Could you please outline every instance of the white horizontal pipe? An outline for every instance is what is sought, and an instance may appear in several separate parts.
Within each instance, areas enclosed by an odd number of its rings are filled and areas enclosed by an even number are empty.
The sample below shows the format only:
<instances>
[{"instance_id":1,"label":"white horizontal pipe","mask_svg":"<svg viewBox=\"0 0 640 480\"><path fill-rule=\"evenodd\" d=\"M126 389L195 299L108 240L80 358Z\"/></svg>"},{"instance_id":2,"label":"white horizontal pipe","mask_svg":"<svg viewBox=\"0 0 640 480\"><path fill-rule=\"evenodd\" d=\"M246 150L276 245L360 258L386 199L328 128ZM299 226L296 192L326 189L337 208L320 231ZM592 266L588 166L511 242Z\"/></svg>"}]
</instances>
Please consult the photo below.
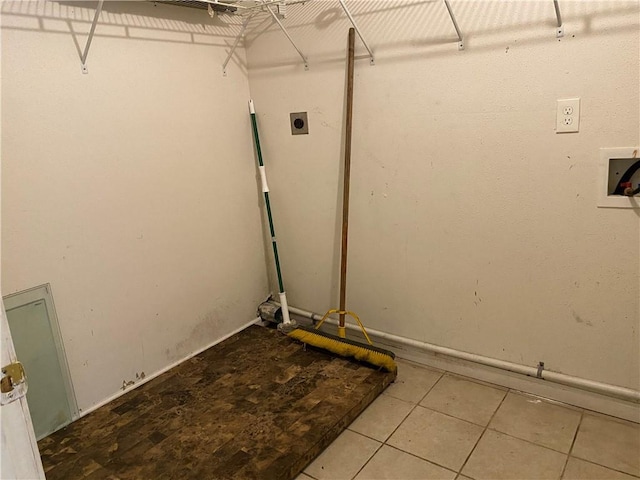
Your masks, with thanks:
<instances>
[{"instance_id":1,"label":"white horizontal pipe","mask_svg":"<svg viewBox=\"0 0 640 480\"><path fill-rule=\"evenodd\" d=\"M457 350L399 336L367 328L367 332L373 336L395 342L399 344L417 348L422 350L468 361L532 377L537 377L538 367L532 367ZM623 399L631 402L640 403L640 392L635 390L551 371L542 369L540 378L548 381ZM288 306L288 312L318 321L322 319L321 315L290 306ZM360 331L359 326L347 323L346 328L350 330ZM336 320L330 318L325 321L332 324L337 324Z\"/></svg>"}]
</instances>

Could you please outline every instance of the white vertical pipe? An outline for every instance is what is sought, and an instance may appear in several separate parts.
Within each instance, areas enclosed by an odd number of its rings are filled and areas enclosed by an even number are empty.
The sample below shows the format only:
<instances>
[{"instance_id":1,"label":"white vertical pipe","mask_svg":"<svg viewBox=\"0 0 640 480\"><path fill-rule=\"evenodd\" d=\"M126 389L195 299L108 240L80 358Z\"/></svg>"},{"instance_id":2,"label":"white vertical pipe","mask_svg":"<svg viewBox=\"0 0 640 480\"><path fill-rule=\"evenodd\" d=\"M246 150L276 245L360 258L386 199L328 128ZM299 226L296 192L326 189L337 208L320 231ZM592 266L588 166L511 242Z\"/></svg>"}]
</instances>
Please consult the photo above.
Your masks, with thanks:
<instances>
[{"instance_id":1,"label":"white vertical pipe","mask_svg":"<svg viewBox=\"0 0 640 480\"><path fill-rule=\"evenodd\" d=\"M286 292L281 292L280 294L279 292L280 303L283 316L283 323L286 325L290 324L291 322L290 318L289 309L286 297Z\"/></svg>"}]
</instances>

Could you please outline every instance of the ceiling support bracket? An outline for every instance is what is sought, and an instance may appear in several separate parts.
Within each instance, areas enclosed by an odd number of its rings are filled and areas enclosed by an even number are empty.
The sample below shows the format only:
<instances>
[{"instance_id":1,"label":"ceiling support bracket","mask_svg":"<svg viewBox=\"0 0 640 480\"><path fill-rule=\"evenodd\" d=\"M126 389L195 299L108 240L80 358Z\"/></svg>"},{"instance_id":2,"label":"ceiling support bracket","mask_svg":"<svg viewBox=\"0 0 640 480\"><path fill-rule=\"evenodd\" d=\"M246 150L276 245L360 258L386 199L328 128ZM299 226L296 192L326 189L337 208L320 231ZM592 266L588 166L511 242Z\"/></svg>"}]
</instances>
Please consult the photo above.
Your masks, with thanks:
<instances>
[{"instance_id":1,"label":"ceiling support bracket","mask_svg":"<svg viewBox=\"0 0 640 480\"><path fill-rule=\"evenodd\" d=\"M303 61L305 70L309 69L308 61L307 58L297 46L292 38L278 17L268 5L264 8L266 8L280 28L289 41L298 53Z\"/></svg>"},{"instance_id":2,"label":"ceiling support bracket","mask_svg":"<svg viewBox=\"0 0 640 480\"><path fill-rule=\"evenodd\" d=\"M227 72L226 68L237 47L245 32L249 22L253 16L251 15L244 19L242 24L241 29L235 40L233 45L224 62L222 66L223 76L227 76Z\"/></svg>"},{"instance_id":3,"label":"ceiling support bracket","mask_svg":"<svg viewBox=\"0 0 640 480\"><path fill-rule=\"evenodd\" d=\"M448 0L444 0L444 2L458 37L458 50L464 50L465 47L464 42L464 38L456 19L450 4Z\"/></svg>"},{"instance_id":4,"label":"ceiling support bracket","mask_svg":"<svg viewBox=\"0 0 640 480\"><path fill-rule=\"evenodd\" d=\"M372 50L367 43L345 3L344 0L339 0L339 2L344 11L352 25L368 52L370 57L370 65L375 65L375 61L374 54Z\"/></svg>"},{"instance_id":5,"label":"ceiling support bracket","mask_svg":"<svg viewBox=\"0 0 640 480\"><path fill-rule=\"evenodd\" d=\"M87 61L89 50L92 42L99 17L103 6L104 0L99 0L92 24L90 30L88 38L83 52L81 58L82 74L88 74Z\"/></svg>"},{"instance_id":6,"label":"ceiling support bracket","mask_svg":"<svg viewBox=\"0 0 640 480\"><path fill-rule=\"evenodd\" d=\"M556 15L557 23L556 34L557 38L560 38L564 36L564 27L560 10L559 5L559 1L557 0L553 0L554 2L554 6Z\"/></svg>"}]
</instances>

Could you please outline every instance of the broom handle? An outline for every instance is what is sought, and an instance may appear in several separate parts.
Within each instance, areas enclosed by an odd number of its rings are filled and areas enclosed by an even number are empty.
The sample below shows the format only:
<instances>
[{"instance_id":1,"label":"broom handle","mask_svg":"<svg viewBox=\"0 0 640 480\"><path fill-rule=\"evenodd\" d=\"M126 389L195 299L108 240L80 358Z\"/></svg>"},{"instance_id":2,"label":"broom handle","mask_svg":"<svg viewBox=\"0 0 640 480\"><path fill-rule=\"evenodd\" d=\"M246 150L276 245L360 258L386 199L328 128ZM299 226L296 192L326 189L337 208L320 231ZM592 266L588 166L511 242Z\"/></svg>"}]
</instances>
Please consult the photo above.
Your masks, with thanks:
<instances>
[{"instance_id":1,"label":"broom handle","mask_svg":"<svg viewBox=\"0 0 640 480\"><path fill-rule=\"evenodd\" d=\"M352 124L353 91L354 71L354 56L355 34L354 28L350 28L348 39L348 56L347 89L345 140L344 174L343 195L342 228L341 261L340 284L340 311L345 311L346 307L346 288L347 266L348 228L349 206L350 170L351 158ZM339 314L339 327L345 327L345 313Z\"/></svg>"}]
</instances>

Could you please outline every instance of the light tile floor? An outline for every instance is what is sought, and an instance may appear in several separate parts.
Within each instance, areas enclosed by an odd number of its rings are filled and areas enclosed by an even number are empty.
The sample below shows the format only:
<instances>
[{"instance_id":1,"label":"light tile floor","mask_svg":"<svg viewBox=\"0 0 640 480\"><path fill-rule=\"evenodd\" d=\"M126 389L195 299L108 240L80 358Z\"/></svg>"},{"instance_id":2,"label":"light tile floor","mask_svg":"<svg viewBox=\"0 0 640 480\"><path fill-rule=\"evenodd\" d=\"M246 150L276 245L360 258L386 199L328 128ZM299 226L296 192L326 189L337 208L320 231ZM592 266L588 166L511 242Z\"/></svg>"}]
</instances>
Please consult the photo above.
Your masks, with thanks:
<instances>
[{"instance_id":1,"label":"light tile floor","mask_svg":"<svg viewBox=\"0 0 640 480\"><path fill-rule=\"evenodd\" d=\"M386 479L409 480L517 480L550 479L583 480L638 480L640 476L640 425L567 405L544 400L515 391L400 360L398 380L381 395L317 458L304 471L296 480L371 480Z\"/></svg>"}]
</instances>

